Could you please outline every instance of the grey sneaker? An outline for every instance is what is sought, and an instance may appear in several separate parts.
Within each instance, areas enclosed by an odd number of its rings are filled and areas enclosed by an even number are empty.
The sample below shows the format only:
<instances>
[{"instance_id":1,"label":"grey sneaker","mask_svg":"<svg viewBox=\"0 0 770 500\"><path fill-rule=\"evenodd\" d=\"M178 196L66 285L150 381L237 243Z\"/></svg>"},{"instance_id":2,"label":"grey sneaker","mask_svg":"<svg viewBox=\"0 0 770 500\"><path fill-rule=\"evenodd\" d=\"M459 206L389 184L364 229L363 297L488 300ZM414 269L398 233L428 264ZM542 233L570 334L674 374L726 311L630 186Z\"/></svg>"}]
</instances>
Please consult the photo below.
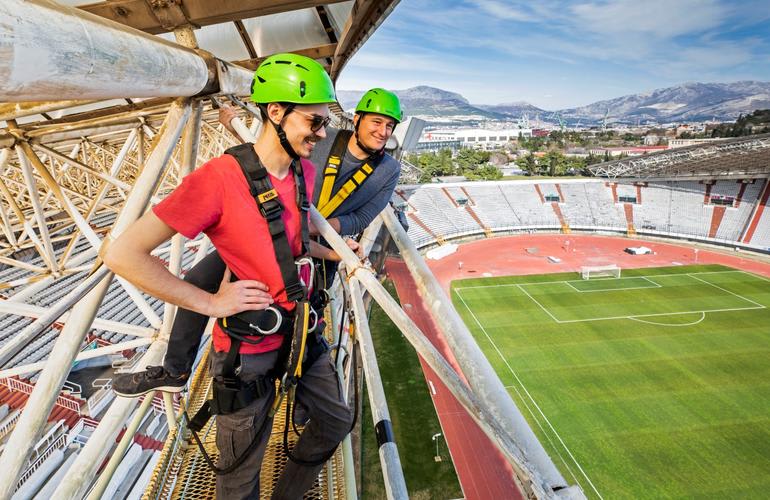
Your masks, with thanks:
<instances>
[{"instance_id":1,"label":"grey sneaker","mask_svg":"<svg viewBox=\"0 0 770 500\"><path fill-rule=\"evenodd\" d=\"M188 378L187 374L176 377L171 375L161 366L148 366L146 371L116 375L113 379L112 386L115 393L121 396L130 397L136 397L154 391L160 391L174 393L178 393L185 387Z\"/></svg>"}]
</instances>

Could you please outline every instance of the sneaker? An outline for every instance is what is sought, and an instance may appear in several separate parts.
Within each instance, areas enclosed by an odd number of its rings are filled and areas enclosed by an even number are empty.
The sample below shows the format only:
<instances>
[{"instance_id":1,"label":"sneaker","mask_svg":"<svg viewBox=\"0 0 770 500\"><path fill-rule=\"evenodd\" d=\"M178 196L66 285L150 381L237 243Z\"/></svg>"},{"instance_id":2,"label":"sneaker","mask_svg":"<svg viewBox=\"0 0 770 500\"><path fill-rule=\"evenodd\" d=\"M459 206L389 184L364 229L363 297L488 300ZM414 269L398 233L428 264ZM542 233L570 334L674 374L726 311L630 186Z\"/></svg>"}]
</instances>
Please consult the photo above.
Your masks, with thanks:
<instances>
[{"instance_id":1,"label":"sneaker","mask_svg":"<svg viewBox=\"0 0 770 500\"><path fill-rule=\"evenodd\" d=\"M174 393L179 393L185 387L188 378L187 374L176 377L171 375L161 366L148 366L146 371L116 375L113 379L112 386L115 393L121 396L130 397L136 397L154 391L160 391Z\"/></svg>"}]
</instances>

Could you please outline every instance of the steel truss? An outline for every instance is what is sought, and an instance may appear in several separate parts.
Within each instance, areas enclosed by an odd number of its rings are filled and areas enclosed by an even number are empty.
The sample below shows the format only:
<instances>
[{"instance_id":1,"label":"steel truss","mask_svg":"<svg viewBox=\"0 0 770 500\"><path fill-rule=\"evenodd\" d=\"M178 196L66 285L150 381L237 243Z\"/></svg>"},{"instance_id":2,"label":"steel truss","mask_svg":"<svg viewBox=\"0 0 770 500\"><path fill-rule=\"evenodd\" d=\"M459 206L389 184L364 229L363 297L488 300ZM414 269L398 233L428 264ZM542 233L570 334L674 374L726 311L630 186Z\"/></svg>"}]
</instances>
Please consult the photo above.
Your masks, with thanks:
<instances>
[{"instance_id":1,"label":"steel truss","mask_svg":"<svg viewBox=\"0 0 770 500\"><path fill-rule=\"evenodd\" d=\"M738 179L766 177L770 174L770 134L729 139L713 144L689 146L638 157L632 157L593 165L588 168L594 176L607 178L651 181L671 179L691 180L708 179Z\"/></svg>"}]
</instances>

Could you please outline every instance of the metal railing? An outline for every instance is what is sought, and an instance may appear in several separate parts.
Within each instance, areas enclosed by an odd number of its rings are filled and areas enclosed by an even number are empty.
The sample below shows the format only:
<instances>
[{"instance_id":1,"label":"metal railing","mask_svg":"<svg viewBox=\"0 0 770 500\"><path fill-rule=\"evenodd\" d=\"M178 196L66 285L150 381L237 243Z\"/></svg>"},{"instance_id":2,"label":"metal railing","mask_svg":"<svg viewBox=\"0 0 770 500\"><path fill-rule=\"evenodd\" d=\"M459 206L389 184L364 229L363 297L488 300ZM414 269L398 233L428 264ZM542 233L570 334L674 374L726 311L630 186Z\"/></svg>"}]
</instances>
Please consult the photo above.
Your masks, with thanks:
<instances>
[{"instance_id":1,"label":"metal railing","mask_svg":"<svg viewBox=\"0 0 770 500\"><path fill-rule=\"evenodd\" d=\"M0 384L4 385L13 391L17 391L32 395L35 385L27 383L15 378L5 378L0 380ZM69 409L80 414L81 404L73 400L60 395L55 400L56 405Z\"/></svg>"},{"instance_id":2,"label":"metal railing","mask_svg":"<svg viewBox=\"0 0 770 500\"><path fill-rule=\"evenodd\" d=\"M58 449L66 447L68 443L68 434L65 432L48 445L44 452L39 455L29 466L17 483L17 488L24 484L35 472L52 453ZM41 441L48 439L48 436L54 434L59 431L64 427L64 423L60 420L48 433Z\"/></svg>"},{"instance_id":3,"label":"metal railing","mask_svg":"<svg viewBox=\"0 0 770 500\"><path fill-rule=\"evenodd\" d=\"M15 424L19 419L21 415L21 410L13 410L11 415L4 421L0 427L0 441L8 434Z\"/></svg>"}]
</instances>

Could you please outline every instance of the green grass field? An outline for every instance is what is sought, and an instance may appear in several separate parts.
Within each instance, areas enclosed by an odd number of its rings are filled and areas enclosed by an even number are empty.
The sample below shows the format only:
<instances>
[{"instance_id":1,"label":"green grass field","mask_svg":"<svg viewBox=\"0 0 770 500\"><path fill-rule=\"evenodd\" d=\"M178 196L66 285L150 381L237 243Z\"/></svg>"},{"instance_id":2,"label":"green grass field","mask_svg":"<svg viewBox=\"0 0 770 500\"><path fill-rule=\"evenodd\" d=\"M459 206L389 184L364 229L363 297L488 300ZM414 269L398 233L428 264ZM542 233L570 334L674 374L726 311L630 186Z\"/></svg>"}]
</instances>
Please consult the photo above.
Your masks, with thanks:
<instances>
[{"instance_id":1,"label":"green grass field","mask_svg":"<svg viewBox=\"0 0 770 500\"><path fill-rule=\"evenodd\" d=\"M462 497L462 492L445 443L441 441L439 452L444 460L435 463L436 445L431 436L442 431L416 352L380 307L375 303L372 308L370 319L371 332L383 385L387 399L396 442L409 496L412 500L437 500ZM383 500L387 498L380 464L378 447L366 393L362 392L361 396L364 400L362 418L362 484L361 499L366 500ZM395 290L391 281L384 284L395 298Z\"/></svg>"},{"instance_id":2,"label":"green grass field","mask_svg":"<svg viewBox=\"0 0 770 500\"><path fill-rule=\"evenodd\" d=\"M583 281L576 273L463 280L452 283L452 300L514 400L569 483L579 483L589 498L767 498L770 487L770 280L738 270L713 265L623 270L622 277Z\"/></svg>"}]
</instances>

